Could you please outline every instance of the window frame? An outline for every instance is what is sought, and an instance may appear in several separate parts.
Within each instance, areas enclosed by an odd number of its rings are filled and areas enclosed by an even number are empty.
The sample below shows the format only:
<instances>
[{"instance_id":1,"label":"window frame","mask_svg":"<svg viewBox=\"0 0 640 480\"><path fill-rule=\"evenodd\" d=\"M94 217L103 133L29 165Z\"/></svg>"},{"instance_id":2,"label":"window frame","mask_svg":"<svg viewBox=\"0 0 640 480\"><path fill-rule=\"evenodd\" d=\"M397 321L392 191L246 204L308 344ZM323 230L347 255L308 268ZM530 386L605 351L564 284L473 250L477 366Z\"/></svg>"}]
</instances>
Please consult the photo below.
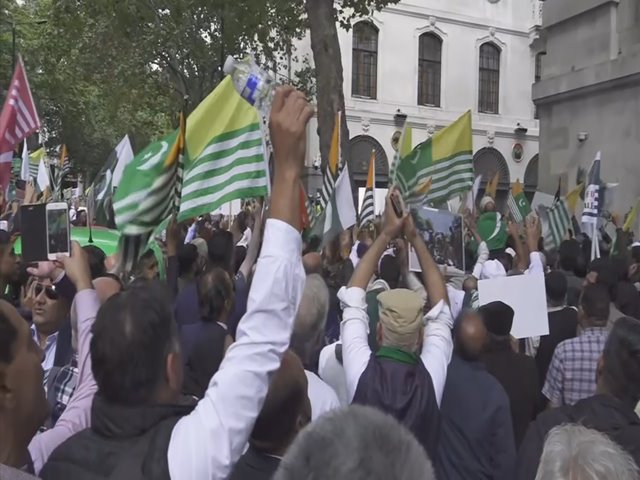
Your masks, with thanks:
<instances>
[{"instance_id":1,"label":"window frame","mask_svg":"<svg viewBox=\"0 0 640 480\"><path fill-rule=\"evenodd\" d=\"M500 114L500 83L501 71L502 49L494 42L489 41L481 44L479 48L478 55L479 62L478 67L478 110L480 113L493 114Z\"/></svg>"},{"instance_id":2,"label":"window frame","mask_svg":"<svg viewBox=\"0 0 640 480\"><path fill-rule=\"evenodd\" d=\"M379 30L374 24L369 21L361 21L353 25L352 62L351 94L354 98L377 99L378 75L378 54Z\"/></svg>"},{"instance_id":3,"label":"window frame","mask_svg":"<svg viewBox=\"0 0 640 480\"><path fill-rule=\"evenodd\" d=\"M440 36L433 32L424 32L418 38L418 83L417 102L419 106L435 107L439 108L442 104L442 62L443 40ZM437 46L437 50L427 51L426 46L422 41L427 39L435 41L431 46ZM429 89L429 76L431 75L435 81L435 88Z\"/></svg>"}]
</instances>

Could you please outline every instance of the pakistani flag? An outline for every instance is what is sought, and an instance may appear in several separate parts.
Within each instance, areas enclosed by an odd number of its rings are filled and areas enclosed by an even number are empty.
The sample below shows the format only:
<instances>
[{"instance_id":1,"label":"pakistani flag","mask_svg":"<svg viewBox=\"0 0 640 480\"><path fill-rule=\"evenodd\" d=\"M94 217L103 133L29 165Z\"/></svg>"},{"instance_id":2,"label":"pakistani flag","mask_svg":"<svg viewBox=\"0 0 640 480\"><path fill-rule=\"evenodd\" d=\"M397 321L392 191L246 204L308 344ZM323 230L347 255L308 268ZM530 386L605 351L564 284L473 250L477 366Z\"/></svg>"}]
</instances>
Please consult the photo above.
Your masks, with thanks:
<instances>
[{"instance_id":1,"label":"pakistani flag","mask_svg":"<svg viewBox=\"0 0 640 480\"><path fill-rule=\"evenodd\" d=\"M518 178L515 183L512 184L510 193L508 199L508 206L513 219L517 223L523 223L525 218L532 212L531 207L525 195L523 187Z\"/></svg>"},{"instance_id":2,"label":"pakistani flag","mask_svg":"<svg viewBox=\"0 0 640 480\"><path fill-rule=\"evenodd\" d=\"M322 238L322 245L332 240L343 231L352 226L356 223L356 214L348 171L348 167L345 165L336 182L335 187L325 209L321 215L317 217L312 229L312 234Z\"/></svg>"},{"instance_id":3,"label":"pakistani flag","mask_svg":"<svg viewBox=\"0 0 640 480\"><path fill-rule=\"evenodd\" d=\"M455 196L471 189L474 180L472 143L471 112L468 111L450 125L434 134L431 138L414 148L410 153L399 160L395 172L395 182L398 186L407 204L414 205L429 203L436 205L441 204Z\"/></svg>"},{"instance_id":4,"label":"pakistani flag","mask_svg":"<svg viewBox=\"0 0 640 480\"><path fill-rule=\"evenodd\" d=\"M508 236L505 223L500 213L496 212L485 212L478 219L476 228L481 239L486 242L487 246L490 251L497 250L505 248Z\"/></svg>"},{"instance_id":5,"label":"pakistani flag","mask_svg":"<svg viewBox=\"0 0 640 480\"><path fill-rule=\"evenodd\" d=\"M191 160L185 163L185 172L182 193L182 201L178 219L180 221L213 211L221 205L236 199L262 197L268 195L268 184L267 156L258 112L237 93L230 77L226 77L214 91L192 112L187 121L186 144Z\"/></svg>"}]
</instances>

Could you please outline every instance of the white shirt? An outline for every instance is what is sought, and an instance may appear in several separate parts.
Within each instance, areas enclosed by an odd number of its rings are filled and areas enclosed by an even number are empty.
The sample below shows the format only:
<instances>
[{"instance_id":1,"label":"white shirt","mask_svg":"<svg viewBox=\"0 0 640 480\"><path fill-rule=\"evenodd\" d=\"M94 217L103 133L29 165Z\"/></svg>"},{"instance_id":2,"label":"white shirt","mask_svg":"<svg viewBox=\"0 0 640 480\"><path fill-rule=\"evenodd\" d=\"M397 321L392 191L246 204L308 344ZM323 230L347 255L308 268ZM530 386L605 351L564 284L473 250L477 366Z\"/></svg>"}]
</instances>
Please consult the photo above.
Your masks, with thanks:
<instances>
[{"instance_id":1,"label":"white shirt","mask_svg":"<svg viewBox=\"0 0 640 480\"><path fill-rule=\"evenodd\" d=\"M316 420L322 415L341 406L335 391L320 378L312 372L305 370L308 383L308 396L310 400L312 411L312 420Z\"/></svg>"},{"instance_id":2,"label":"white shirt","mask_svg":"<svg viewBox=\"0 0 640 480\"><path fill-rule=\"evenodd\" d=\"M318 371L320 378L330 386L336 394L341 406L348 406L350 402L347 387L344 368L335 356L336 346L340 343L338 342L326 346L321 350L319 358L319 364Z\"/></svg>"},{"instance_id":3,"label":"white shirt","mask_svg":"<svg viewBox=\"0 0 640 480\"><path fill-rule=\"evenodd\" d=\"M252 233L251 229L247 227L243 233L243 235L236 245L241 246L248 248L248 246L251 240L252 234Z\"/></svg>"},{"instance_id":4,"label":"white shirt","mask_svg":"<svg viewBox=\"0 0 640 480\"><path fill-rule=\"evenodd\" d=\"M46 337L47 338L43 349L44 357L41 363L44 373L44 385L46 388L47 382L47 377L49 372L54 365L57 348L57 343L58 331ZM40 345L39 338L35 324L31 324L31 334L34 341Z\"/></svg>"},{"instance_id":5,"label":"white shirt","mask_svg":"<svg viewBox=\"0 0 640 480\"><path fill-rule=\"evenodd\" d=\"M301 258L302 239L298 231L282 221L270 218L266 224L263 246L248 299L247 311L238 326L236 340L228 349L219 370L212 378L205 396L190 415L182 418L173 429L167 453L170 476L172 480L185 479L226 479L243 451L266 396L271 374L279 368L281 359L289 344L296 312L302 295L305 279Z\"/></svg>"},{"instance_id":6,"label":"white shirt","mask_svg":"<svg viewBox=\"0 0 640 480\"><path fill-rule=\"evenodd\" d=\"M357 287L348 288L344 287L337 293L343 307L343 319L341 325L341 338L343 345L343 365L345 370L349 401L353 400L358 383L370 360L371 352L368 342L369 322L364 290ZM424 338L422 351L420 356L424 365L431 377L437 402L440 404L446 379L448 365L451 359L453 347L451 332L453 321L449 306L442 300L424 317L425 321Z\"/></svg>"}]
</instances>

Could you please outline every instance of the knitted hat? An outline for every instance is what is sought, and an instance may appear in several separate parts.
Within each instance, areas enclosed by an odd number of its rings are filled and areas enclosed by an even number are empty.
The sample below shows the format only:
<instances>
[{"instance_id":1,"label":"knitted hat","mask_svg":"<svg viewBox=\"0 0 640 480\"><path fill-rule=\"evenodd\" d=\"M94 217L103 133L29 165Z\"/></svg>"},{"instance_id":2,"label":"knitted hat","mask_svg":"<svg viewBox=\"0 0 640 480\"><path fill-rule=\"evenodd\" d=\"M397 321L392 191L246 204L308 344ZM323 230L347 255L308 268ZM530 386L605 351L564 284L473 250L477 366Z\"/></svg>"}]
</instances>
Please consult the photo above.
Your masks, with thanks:
<instances>
[{"instance_id":1,"label":"knitted hat","mask_svg":"<svg viewBox=\"0 0 640 480\"><path fill-rule=\"evenodd\" d=\"M383 327L383 333L384 343L395 346L406 346L416 341L416 334L419 330L423 321L423 302L419 295L412 291L407 289L393 289L379 294L377 298L379 305L379 320Z\"/></svg>"}]
</instances>

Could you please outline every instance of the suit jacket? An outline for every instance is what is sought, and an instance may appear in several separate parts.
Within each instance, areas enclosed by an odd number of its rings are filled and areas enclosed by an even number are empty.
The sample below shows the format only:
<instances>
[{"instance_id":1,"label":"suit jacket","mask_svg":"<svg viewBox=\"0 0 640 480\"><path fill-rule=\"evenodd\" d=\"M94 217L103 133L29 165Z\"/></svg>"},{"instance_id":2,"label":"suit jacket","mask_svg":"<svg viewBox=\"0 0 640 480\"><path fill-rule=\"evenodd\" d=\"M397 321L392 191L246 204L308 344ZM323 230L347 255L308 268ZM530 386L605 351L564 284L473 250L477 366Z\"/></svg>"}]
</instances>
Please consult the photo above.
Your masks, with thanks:
<instances>
[{"instance_id":1,"label":"suit jacket","mask_svg":"<svg viewBox=\"0 0 640 480\"><path fill-rule=\"evenodd\" d=\"M71 342L72 332L70 320L67 320L59 330L56 342L56 351L54 359L54 367L63 367L70 364L73 353L72 345Z\"/></svg>"},{"instance_id":2,"label":"suit jacket","mask_svg":"<svg viewBox=\"0 0 640 480\"><path fill-rule=\"evenodd\" d=\"M274 475L279 466L281 459L258 451L251 446L247 451L239 460L235 466L229 480L270 480Z\"/></svg>"}]
</instances>

